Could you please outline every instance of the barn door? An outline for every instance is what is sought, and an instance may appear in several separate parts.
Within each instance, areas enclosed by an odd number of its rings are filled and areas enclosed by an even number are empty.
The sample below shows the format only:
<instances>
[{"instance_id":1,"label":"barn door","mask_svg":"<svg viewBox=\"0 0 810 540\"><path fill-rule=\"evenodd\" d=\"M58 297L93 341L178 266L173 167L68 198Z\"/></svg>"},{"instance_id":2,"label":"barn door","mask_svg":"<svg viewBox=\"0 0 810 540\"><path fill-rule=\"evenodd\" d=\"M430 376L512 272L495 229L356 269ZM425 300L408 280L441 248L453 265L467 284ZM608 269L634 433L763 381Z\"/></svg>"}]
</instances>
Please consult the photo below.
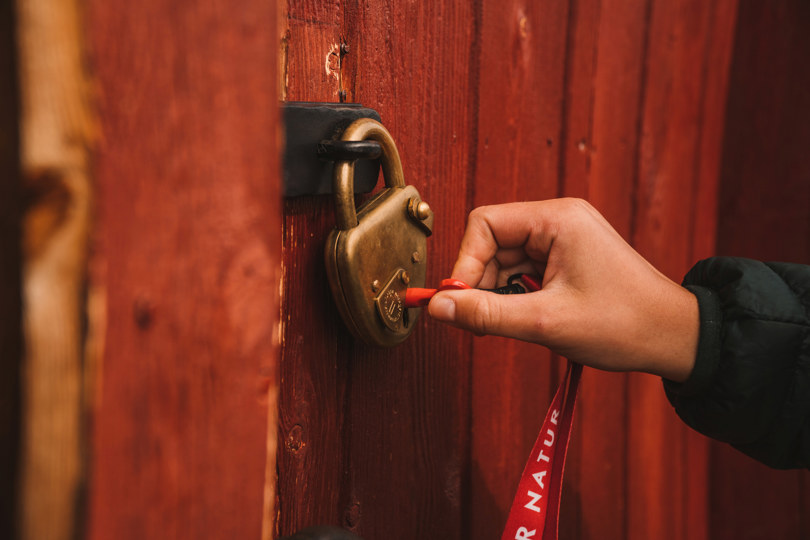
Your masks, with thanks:
<instances>
[{"instance_id":1,"label":"barn door","mask_svg":"<svg viewBox=\"0 0 810 540\"><path fill-rule=\"evenodd\" d=\"M428 248L428 282L435 284L450 273L468 211L478 205L570 195L588 198L649 260L677 280L695 259L710 254L714 239L714 204L728 62L736 1L706 3L694 0L524 2L513 0L402 2L376 0L321 3L287 0L283 5L281 46L283 98L298 101L357 102L377 110L398 144L407 182L415 185L435 211L436 223ZM331 300L322 258L323 241L335 222L331 198L313 195L284 201L278 531L283 535L312 524L338 524L370 539L498 539L518 478L560 374L560 361L540 347L500 339L480 338L436 324L423 316L409 341L388 351L366 347L349 336ZM680 424L665 401L659 381L652 377L601 374L586 370L563 500L563 531L566 538L697 539L706 537L706 444Z\"/></svg>"}]
</instances>

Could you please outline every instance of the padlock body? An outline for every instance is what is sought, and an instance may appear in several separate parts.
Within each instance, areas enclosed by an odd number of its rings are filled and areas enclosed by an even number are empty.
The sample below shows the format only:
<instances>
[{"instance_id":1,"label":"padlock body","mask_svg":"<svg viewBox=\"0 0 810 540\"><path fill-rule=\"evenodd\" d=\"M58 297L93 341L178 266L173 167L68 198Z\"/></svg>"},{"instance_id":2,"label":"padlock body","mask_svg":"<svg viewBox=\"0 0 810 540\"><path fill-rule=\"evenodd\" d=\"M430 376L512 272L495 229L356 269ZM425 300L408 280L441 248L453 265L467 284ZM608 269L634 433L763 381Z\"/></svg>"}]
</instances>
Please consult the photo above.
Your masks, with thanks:
<instances>
[{"instance_id":1,"label":"padlock body","mask_svg":"<svg viewBox=\"0 0 810 540\"><path fill-rule=\"evenodd\" d=\"M403 308L406 287L424 287L426 272L426 237L433 224L432 214L424 220L414 219L408 212L408 204L413 199L419 199L419 194L414 186L386 188L357 210L358 225L345 230L334 229L326 242L325 256L328 277L337 306L347 326L356 337L370 344L380 346L393 346L405 340L415 326L420 310Z\"/></svg>"}]
</instances>

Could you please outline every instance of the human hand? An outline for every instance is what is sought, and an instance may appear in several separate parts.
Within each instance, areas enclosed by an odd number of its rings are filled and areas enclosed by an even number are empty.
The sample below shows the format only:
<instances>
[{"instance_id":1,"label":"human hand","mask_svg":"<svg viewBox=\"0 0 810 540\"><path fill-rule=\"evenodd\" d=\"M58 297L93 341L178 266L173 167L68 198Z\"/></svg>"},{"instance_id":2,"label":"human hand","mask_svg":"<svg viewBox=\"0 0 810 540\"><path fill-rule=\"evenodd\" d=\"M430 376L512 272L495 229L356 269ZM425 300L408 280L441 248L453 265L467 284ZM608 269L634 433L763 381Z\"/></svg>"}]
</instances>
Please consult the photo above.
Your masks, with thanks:
<instances>
[{"instance_id":1,"label":"human hand","mask_svg":"<svg viewBox=\"0 0 810 540\"><path fill-rule=\"evenodd\" d=\"M478 333L511 337L543 345L573 361L601 369L615 371L645 371L676 381L685 381L694 366L699 330L699 317L696 296L663 275L635 251L589 203L577 199L553 200L482 207L471 212L452 277L479 288L492 288L505 283L509 275L521 272L542 275L542 290L522 295L500 295L478 290L444 291L435 295L428 306L432 318Z\"/></svg>"}]
</instances>

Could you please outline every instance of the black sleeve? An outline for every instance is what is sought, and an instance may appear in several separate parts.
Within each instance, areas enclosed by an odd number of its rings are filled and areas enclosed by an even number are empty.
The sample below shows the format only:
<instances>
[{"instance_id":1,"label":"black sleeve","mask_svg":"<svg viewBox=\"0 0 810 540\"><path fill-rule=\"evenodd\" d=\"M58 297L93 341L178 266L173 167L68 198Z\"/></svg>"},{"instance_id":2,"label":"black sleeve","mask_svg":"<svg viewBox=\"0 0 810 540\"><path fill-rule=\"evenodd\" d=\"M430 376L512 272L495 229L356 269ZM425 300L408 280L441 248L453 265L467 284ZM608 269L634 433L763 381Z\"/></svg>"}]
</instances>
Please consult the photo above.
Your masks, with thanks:
<instances>
[{"instance_id":1,"label":"black sleeve","mask_svg":"<svg viewBox=\"0 0 810 540\"><path fill-rule=\"evenodd\" d=\"M697 296L701 322L696 366L685 383L664 382L666 394L678 414L689 426L710 437L727 442L748 455L774 468L810 468L810 266L782 263L766 263L740 258L716 257L699 262L685 277L684 285Z\"/></svg>"}]
</instances>

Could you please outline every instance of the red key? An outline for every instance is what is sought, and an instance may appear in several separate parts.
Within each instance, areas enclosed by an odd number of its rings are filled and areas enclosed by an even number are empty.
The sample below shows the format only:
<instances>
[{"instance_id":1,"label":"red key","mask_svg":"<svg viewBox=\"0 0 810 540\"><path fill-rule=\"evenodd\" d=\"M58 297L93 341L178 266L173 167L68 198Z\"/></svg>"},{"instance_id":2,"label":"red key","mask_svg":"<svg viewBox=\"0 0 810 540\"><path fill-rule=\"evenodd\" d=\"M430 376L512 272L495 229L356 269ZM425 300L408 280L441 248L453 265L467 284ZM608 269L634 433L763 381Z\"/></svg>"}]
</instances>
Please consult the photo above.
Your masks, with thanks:
<instances>
[{"instance_id":1,"label":"red key","mask_svg":"<svg viewBox=\"0 0 810 540\"><path fill-rule=\"evenodd\" d=\"M403 305L407 308L414 308L427 306L433 296L439 291L450 290L471 289L472 287L462 281L454 279L446 279L441 281L439 289L415 288L407 288ZM518 279L523 283L524 289L531 291L537 291L541 289L541 282L534 276L527 274L515 274L509 278L509 285L512 285L513 280ZM501 292L493 288L492 292ZM517 292L524 292L522 289Z\"/></svg>"},{"instance_id":2,"label":"red key","mask_svg":"<svg viewBox=\"0 0 810 540\"><path fill-rule=\"evenodd\" d=\"M403 305L407 308L414 308L427 306L430 300L437 292L447 290L452 290L471 289L471 287L462 281L453 279L446 279L441 281L439 289L415 288L407 288Z\"/></svg>"}]
</instances>

